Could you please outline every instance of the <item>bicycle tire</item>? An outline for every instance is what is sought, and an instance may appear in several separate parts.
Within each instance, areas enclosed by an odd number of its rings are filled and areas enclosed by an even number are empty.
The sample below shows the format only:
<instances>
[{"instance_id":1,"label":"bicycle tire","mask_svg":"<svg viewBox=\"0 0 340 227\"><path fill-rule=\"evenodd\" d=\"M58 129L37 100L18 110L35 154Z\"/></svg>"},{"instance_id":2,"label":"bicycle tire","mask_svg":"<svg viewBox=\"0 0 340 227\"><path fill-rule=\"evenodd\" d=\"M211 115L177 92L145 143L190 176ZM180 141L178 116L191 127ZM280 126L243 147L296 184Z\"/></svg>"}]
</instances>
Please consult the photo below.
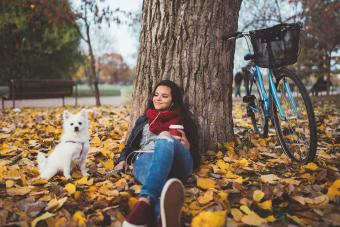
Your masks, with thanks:
<instances>
[{"instance_id":1,"label":"bicycle tire","mask_svg":"<svg viewBox=\"0 0 340 227\"><path fill-rule=\"evenodd\" d=\"M275 72L277 94L279 99L281 98L280 102L286 118L287 120L280 119L280 117L274 99L272 92L270 93L271 101L272 121L276 130L283 151L294 161L304 164L313 161L316 155L317 145L317 130L313 107L305 87L299 77L292 71L286 68L282 68ZM293 96L301 95L301 97L294 97L298 112L302 116L298 117L297 111L287 109L293 105L290 101L284 103L282 98L288 98L285 93L281 87L282 82L290 80L289 86L293 91ZM305 139L303 143L298 139ZM292 126L288 125L292 122ZM306 124L308 121L308 127ZM302 132L300 131L302 126Z\"/></svg>"},{"instance_id":2,"label":"bicycle tire","mask_svg":"<svg viewBox=\"0 0 340 227\"><path fill-rule=\"evenodd\" d=\"M247 112L248 116L250 116L252 123L254 129L258 135L262 138L266 138L268 135L268 117L265 116L264 111L263 101L262 101L258 86L256 82L254 82L256 86L256 92L252 94L252 92L249 88L250 92L250 95L254 95L255 99L249 103L248 102L247 108ZM258 114L256 113L257 111L255 110L258 110Z\"/></svg>"}]
</instances>

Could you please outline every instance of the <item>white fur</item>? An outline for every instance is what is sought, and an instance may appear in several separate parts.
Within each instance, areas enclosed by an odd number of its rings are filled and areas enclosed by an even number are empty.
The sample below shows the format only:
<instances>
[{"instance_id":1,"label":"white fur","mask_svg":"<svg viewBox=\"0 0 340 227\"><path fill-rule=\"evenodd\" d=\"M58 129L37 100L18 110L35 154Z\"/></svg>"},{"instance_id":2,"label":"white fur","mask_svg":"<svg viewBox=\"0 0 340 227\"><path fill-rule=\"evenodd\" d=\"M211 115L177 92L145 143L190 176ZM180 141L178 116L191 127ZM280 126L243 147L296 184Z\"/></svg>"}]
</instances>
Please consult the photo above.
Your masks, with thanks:
<instances>
[{"instance_id":1,"label":"white fur","mask_svg":"<svg viewBox=\"0 0 340 227\"><path fill-rule=\"evenodd\" d=\"M57 172L62 171L66 179L71 178L71 167L73 163L79 165L81 171L83 176L88 176L86 165L86 160L87 154L89 150L89 137L88 130L89 126L87 110L83 109L82 111L77 114L72 114L68 111L64 111L63 118L64 121L63 126L64 131L59 144L55 148L53 152L47 157L42 153L39 152L37 158L38 166L41 178L44 179L49 179L54 176ZM76 127L78 127L79 131L76 131ZM81 152L82 148L84 150ZM71 141L73 142L66 142Z\"/></svg>"}]
</instances>

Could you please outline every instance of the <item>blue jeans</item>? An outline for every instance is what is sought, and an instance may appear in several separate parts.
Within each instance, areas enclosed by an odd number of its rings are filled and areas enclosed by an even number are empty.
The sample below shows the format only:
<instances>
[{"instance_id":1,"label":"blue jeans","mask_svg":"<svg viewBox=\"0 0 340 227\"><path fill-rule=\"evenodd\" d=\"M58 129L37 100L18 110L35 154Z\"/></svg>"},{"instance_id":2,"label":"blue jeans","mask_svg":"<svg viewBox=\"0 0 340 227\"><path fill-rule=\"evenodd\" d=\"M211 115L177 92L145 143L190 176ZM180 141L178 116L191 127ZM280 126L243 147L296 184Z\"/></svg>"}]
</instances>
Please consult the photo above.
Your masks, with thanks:
<instances>
[{"instance_id":1,"label":"blue jeans","mask_svg":"<svg viewBox=\"0 0 340 227\"><path fill-rule=\"evenodd\" d=\"M192 173L193 169L193 161L191 155L177 139L165 136L159 136L155 141L154 153L142 153L135 161L133 174L136 180L142 184L140 196L149 198L154 207L155 215L157 218L160 214L160 203L159 198L164 185L169 178L177 178L184 182Z\"/></svg>"}]
</instances>

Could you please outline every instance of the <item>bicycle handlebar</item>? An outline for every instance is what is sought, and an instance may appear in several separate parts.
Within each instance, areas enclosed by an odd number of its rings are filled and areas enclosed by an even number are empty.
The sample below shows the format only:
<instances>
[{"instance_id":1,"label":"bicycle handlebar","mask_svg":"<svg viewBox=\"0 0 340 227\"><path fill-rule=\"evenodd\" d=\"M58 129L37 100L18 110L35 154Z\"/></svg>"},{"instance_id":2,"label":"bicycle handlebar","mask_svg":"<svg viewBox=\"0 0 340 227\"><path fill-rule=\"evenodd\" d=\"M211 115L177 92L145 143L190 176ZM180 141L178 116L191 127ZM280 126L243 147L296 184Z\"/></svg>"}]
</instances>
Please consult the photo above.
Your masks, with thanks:
<instances>
[{"instance_id":1,"label":"bicycle handlebar","mask_svg":"<svg viewBox=\"0 0 340 227\"><path fill-rule=\"evenodd\" d=\"M225 35L224 40L228 40L234 38L236 39L239 38L243 37L243 33L241 32L235 32L233 33L232 33Z\"/></svg>"}]
</instances>

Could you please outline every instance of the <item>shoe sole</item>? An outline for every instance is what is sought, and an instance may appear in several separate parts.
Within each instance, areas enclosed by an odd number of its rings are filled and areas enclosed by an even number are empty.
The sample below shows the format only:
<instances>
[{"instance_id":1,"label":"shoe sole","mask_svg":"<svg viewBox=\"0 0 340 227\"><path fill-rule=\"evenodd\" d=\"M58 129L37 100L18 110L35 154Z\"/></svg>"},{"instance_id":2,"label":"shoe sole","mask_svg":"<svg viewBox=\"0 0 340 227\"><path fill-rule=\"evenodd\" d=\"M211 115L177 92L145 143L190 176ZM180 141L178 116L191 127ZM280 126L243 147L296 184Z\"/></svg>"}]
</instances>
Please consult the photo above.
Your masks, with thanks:
<instances>
[{"instance_id":1,"label":"shoe sole","mask_svg":"<svg viewBox=\"0 0 340 227\"><path fill-rule=\"evenodd\" d=\"M167 181L163 188L160 199L162 227L181 227L180 220L181 209L184 203L184 188L182 182L177 179L174 178Z\"/></svg>"},{"instance_id":2,"label":"shoe sole","mask_svg":"<svg viewBox=\"0 0 340 227\"><path fill-rule=\"evenodd\" d=\"M137 225L131 224L126 221L124 221L122 225L122 227L147 227L147 225Z\"/></svg>"}]
</instances>

